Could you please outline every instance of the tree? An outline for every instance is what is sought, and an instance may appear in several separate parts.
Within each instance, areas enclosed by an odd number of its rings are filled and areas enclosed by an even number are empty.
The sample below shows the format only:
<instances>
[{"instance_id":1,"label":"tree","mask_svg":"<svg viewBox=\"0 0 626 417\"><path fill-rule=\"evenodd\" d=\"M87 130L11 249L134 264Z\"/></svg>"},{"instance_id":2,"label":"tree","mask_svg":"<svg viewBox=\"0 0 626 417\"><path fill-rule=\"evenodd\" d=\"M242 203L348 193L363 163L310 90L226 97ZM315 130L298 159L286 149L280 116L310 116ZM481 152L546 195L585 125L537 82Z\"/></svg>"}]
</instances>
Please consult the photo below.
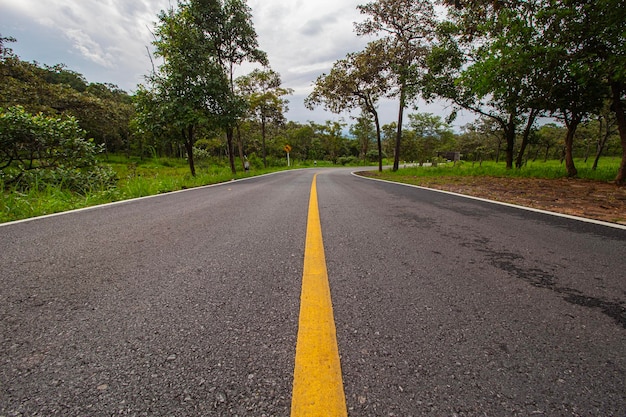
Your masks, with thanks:
<instances>
[{"instance_id":1,"label":"tree","mask_svg":"<svg viewBox=\"0 0 626 417\"><path fill-rule=\"evenodd\" d=\"M236 80L237 86L248 104L248 108L249 114L261 124L262 140L262 151L264 166L267 167L266 134L266 127L268 122L271 123L281 124L285 122L284 113L288 111L288 101L282 97L293 93L292 89L280 87L282 83L279 74L272 70L259 70L257 69L248 75L240 77Z\"/></svg>"},{"instance_id":2,"label":"tree","mask_svg":"<svg viewBox=\"0 0 626 417\"><path fill-rule=\"evenodd\" d=\"M473 155L474 160L482 160L488 158L493 158L498 164L503 143L505 139L501 126L495 119L483 116L473 122L468 124L463 127L464 133L459 140L459 150L464 154L469 155Z\"/></svg>"},{"instance_id":3,"label":"tree","mask_svg":"<svg viewBox=\"0 0 626 417\"><path fill-rule=\"evenodd\" d=\"M585 45L588 41L587 29L590 19L591 9L597 7L588 2L565 1L549 5L541 10L537 15L539 25L543 28L537 51L537 61L534 65L541 71L537 81L545 93L545 108L564 122L567 129L565 140L565 161L568 177L575 177L577 173L573 157L574 139L577 128L586 117L599 111L606 96L608 89L602 77L598 77L590 55L594 53Z\"/></svg>"},{"instance_id":4,"label":"tree","mask_svg":"<svg viewBox=\"0 0 626 417\"><path fill-rule=\"evenodd\" d=\"M317 154L317 150L315 144L315 136L316 136L314 127L310 124L304 125L291 121L285 125L285 135L292 146L292 151L294 158L300 158L304 160L315 159L320 159L320 155Z\"/></svg>"},{"instance_id":5,"label":"tree","mask_svg":"<svg viewBox=\"0 0 626 417\"><path fill-rule=\"evenodd\" d=\"M470 110L492 119L498 123L504 133L506 142L506 167L513 168L515 142L518 127L525 119L527 127L524 131L523 151L535 119L538 115L540 95L533 83L534 62L533 57L533 45L540 33L534 22L534 2L512 2L502 5L489 2L463 3L461 9L450 12L451 20L441 23L438 28L438 41L428 57L428 74L426 78L425 94L430 99L435 96L450 100L458 107Z\"/></svg>"},{"instance_id":6,"label":"tree","mask_svg":"<svg viewBox=\"0 0 626 417\"><path fill-rule=\"evenodd\" d=\"M96 142L107 145L106 150L120 148L129 140L128 124L133 112L130 96L126 92L111 84L88 83L82 75L61 64L50 66L22 61L16 56L5 50L5 54L0 57L0 106L8 107L20 105L30 113L41 113L51 116L74 116L88 137L93 138Z\"/></svg>"},{"instance_id":7,"label":"tree","mask_svg":"<svg viewBox=\"0 0 626 417\"><path fill-rule=\"evenodd\" d=\"M81 192L94 188L107 188L115 183L115 174L111 169L98 166L96 155L101 151L100 147L85 139L85 131L80 128L76 119L70 116L64 119L39 114L32 115L19 105L6 109L0 108L0 184L26 189L47 184L58 186Z\"/></svg>"},{"instance_id":8,"label":"tree","mask_svg":"<svg viewBox=\"0 0 626 417\"><path fill-rule=\"evenodd\" d=\"M428 113L409 114L409 126L415 134L419 144L419 155L417 159L424 163L426 159L431 159L435 156L437 151L443 151L448 149L454 141L454 134L450 125L445 122L440 116Z\"/></svg>"},{"instance_id":9,"label":"tree","mask_svg":"<svg viewBox=\"0 0 626 417\"><path fill-rule=\"evenodd\" d=\"M3 58L14 55L12 49L6 46L7 42L8 43L16 42L16 39L12 37L3 37L1 33L0 36L0 58Z\"/></svg>"},{"instance_id":10,"label":"tree","mask_svg":"<svg viewBox=\"0 0 626 417\"><path fill-rule=\"evenodd\" d=\"M269 65L266 54L258 48L257 35L253 26L251 10L244 0L191 0L192 7L195 21L210 45L210 55L216 58L229 82L232 105L223 108L222 120L226 132L229 157L232 174L236 173L233 142L234 130L240 117L244 111L235 95L234 73L235 67L245 62L259 63L265 66Z\"/></svg>"},{"instance_id":11,"label":"tree","mask_svg":"<svg viewBox=\"0 0 626 417\"><path fill-rule=\"evenodd\" d=\"M186 150L191 174L195 176L195 169L193 151L198 126L209 124L230 123L225 113L232 114L235 106L227 78L213 48L213 40L196 19L200 3L179 3L178 10L170 9L159 14L160 25L156 28L154 44L156 48L155 55L163 58L163 62L158 71L148 76L148 83L154 94L144 95L148 99L143 101L143 110L160 121L153 120L152 124L168 122L179 132Z\"/></svg>"},{"instance_id":12,"label":"tree","mask_svg":"<svg viewBox=\"0 0 626 417\"><path fill-rule=\"evenodd\" d=\"M360 116L356 119L356 123L350 127L350 132L355 138L359 145L359 157L366 163L371 144L379 139L380 128L377 131L370 115L366 112L362 112ZM379 149L378 159L380 162L380 155L381 151ZM382 168L379 164L379 170Z\"/></svg>"},{"instance_id":13,"label":"tree","mask_svg":"<svg viewBox=\"0 0 626 417\"><path fill-rule=\"evenodd\" d=\"M371 115L375 124L378 150L379 171L382 171L382 152L381 131L377 105L380 98L386 94L389 88L389 71L388 66L389 58L383 41L369 43L363 52L348 54L345 59L335 62L329 74L324 74L317 78L313 91L305 100L305 106L312 110L316 105L323 104L327 110L337 114L359 108Z\"/></svg>"},{"instance_id":14,"label":"tree","mask_svg":"<svg viewBox=\"0 0 626 417\"><path fill-rule=\"evenodd\" d=\"M618 124L623 120L623 126L620 130L623 146L623 162L616 179L619 184L626 174L626 119L624 103L626 72L626 63L623 48L626 35L623 30L623 23L626 18L626 5L620 0L562 0L502 1L484 0L471 2L446 0L448 4L454 3L456 9L450 13L462 29L464 45L478 45L477 51L488 50L486 61L482 55L469 54L470 61L463 61L453 68L478 68L468 79L475 83L478 75L484 74L496 80L499 86L522 85L517 95L527 101L526 107L517 107L530 117L544 110L564 121L567 128L565 139L565 159L569 177L577 174L573 159L574 139L577 127L590 115L598 111L604 97L610 96ZM517 163L521 161L527 137L532 130L532 123L527 123ZM448 58L448 62L454 61L454 54L438 53L437 59ZM490 101L498 97L494 91L485 96ZM450 92L458 82L447 83ZM490 61L501 63L498 65L483 66ZM510 71L523 77L505 76ZM514 138L513 134L507 129L507 137ZM446 78L438 77L445 84Z\"/></svg>"},{"instance_id":15,"label":"tree","mask_svg":"<svg viewBox=\"0 0 626 417\"><path fill-rule=\"evenodd\" d=\"M345 155L347 152L347 146L346 139L343 135L342 132L346 125L345 123L336 121L328 121L323 125L311 123L320 141L321 150L324 152L324 156L335 164L338 162L338 158Z\"/></svg>"},{"instance_id":16,"label":"tree","mask_svg":"<svg viewBox=\"0 0 626 417\"><path fill-rule=\"evenodd\" d=\"M395 171L399 168L399 164L404 108L417 97L420 91L421 77L420 69L425 67L424 61L435 30L435 13L432 2L425 0L379 0L358 6L361 13L371 16L365 21L356 25L357 34L361 36L366 35L381 35L388 59L388 67L390 71L390 78L397 89L395 93L399 98L399 105L393 169Z\"/></svg>"},{"instance_id":17,"label":"tree","mask_svg":"<svg viewBox=\"0 0 626 417\"><path fill-rule=\"evenodd\" d=\"M568 0L563 2L563 11L558 15L561 19L553 19L561 24L562 32L557 34L559 41L564 40L572 54L578 61L578 65L572 68L576 76L586 87L585 94L595 93L603 95L607 93L611 101L611 110L614 112L622 147L622 159L615 181L619 185L626 184L626 57L623 50L626 43L626 33L623 28L626 17L626 3L620 0L586 0L580 1ZM593 96L590 101L586 96L581 99L596 109L602 108L602 103L597 102L597 97ZM558 27L554 25L549 35L554 35ZM595 88L601 82L605 87Z\"/></svg>"},{"instance_id":18,"label":"tree","mask_svg":"<svg viewBox=\"0 0 626 417\"><path fill-rule=\"evenodd\" d=\"M605 105L601 112L597 116L597 122L598 134L596 146L596 153L592 167L592 170L596 170L601 156L606 147L609 140L617 131L617 122L615 112L610 111L610 105Z\"/></svg>"},{"instance_id":19,"label":"tree","mask_svg":"<svg viewBox=\"0 0 626 417\"><path fill-rule=\"evenodd\" d=\"M561 126L554 123L549 123L543 125L538 129L536 134L538 141L538 145L543 148L545 148L544 159L544 163L548 159L551 149L556 148L563 142L564 133L565 129Z\"/></svg>"}]
</instances>

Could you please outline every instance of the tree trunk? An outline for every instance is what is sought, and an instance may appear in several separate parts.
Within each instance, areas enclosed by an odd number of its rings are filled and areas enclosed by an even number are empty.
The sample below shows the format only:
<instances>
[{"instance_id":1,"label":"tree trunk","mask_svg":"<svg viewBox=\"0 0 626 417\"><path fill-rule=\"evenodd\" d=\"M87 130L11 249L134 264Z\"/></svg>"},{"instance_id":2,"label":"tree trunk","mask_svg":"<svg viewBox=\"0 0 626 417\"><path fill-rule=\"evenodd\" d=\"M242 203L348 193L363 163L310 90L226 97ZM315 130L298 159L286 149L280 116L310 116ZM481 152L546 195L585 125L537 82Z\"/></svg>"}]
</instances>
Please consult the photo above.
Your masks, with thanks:
<instances>
[{"instance_id":1,"label":"tree trunk","mask_svg":"<svg viewBox=\"0 0 626 417\"><path fill-rule=\"evenodd\" d=\"M397 131L396 136L395 151L393 169L392 169L395 173L399 168L399 162L401 143L402 133L403 113L405 105L406 88L402 84L400 91L400 100L398 116Z\"/></svg>"},{"instance_id":2,"label":"tree trunk","mask_svg":"<svg viewBox=\"0 0 626 417\"><path fill-rule=\"evenodd\" d=\"M522 167L523 157L524 154L529 141L530 132L535 120L538 110L532 109L529 115L527 123L524 131L522 140L518 154L515 164L518 169Z\"/></svg>"},{"instance_id":3,"label":"tree trunk","mask_svg":"<svg viewBox=\"0 0 626 417\"><path fill-rule=\"evenodd\" d=\"M266 158L267 154L266 149L266 122L264 117L262 117L261 121L262 141L262 155L263 159L264 167L267 168L267 162Z\"/></svg>"},{"instance_id":4,"label":"tree trunk","mask_svg":"<svg viewBox=\"0 0 626 417\"><path fill-rule=\"evenodd\" d=\"M499 163L502 146L503 136L499 135L497 137L497 145L495 163L497 164Z\"/></svg>"},{"instance_id":5,"label":"tree trunk","mask_svg":"<svg viewBox=\"0 0 626 417\"><path fill-rule=\"evenodd\" d=\"M239 153L239 155L242 165L242 169L246 170L245 169L245 156L243 142L242 138L239 124L238 123L236 127L237 135L237 145Z\"/></svg>"},{"instance_id":6,"label":"tree trunk","mask_svg":"<svg viewBox=\"0 0 626 417\"><path fill-rule=\"evenodd\" d=\"M513 167L515 136L516 127L515 124L514 116L515 115L511 114L507 123L505 127L506 151L506 169L512 169Z\"/></svg>"},{"instance_id":7,"label":"tree trunk","mask_svg":"<svg viewBox=\"0 0 626 417\"><path fill-rule=\"evenodd\" d=\"M567 132L565 140L565 163L568 177L572 178L577 176L577 169L576 169L573 157L573 148L574 136L578 125L582 119L582 115L573 115L571 120L566 120Z\"/></svg>"},{"instance_id":8,"label":"tree trunk","mask_svg":"<svg viewBox=\"0 0 626 417\"><path fill-rule=\"evenodd\" d=\"M611 82L611 89L613 97L612 109L615 114L622 147L622 160L615 180L617 185L626 185L626 118L624 105L621 99L622 92L624 87L622 83L616 82Z\"/></svg>"},{"instance_id":9,"label":"tree trunk","mask_svg":"<svg viewBox=\"0 0 626 417\"><path fill-rule=\"evenodd\" d=\"M377 110L373 110L372 112L374 116L375 125L376 127L377 137L378 159L378 163L379 167L378 168L379 172L382 172L382 165L383 161L382 152L382 147L381 132L380 123Z\"/></svg>"},{"instance_id":10,"label":"tree trunk","mask_svg":"<svg viewBox=\"0 0 626 417\"><path fill-rule=\"evenodd\" d=\"M597 145L597 148L592 170L597 170L598 163L602 153L611 134L610 126L608 120L606 124L606 131L602 134L602 120L601 117L599 121L600 129L600 138Z\"/></svg>"},{"instance_id":11,"label":"tree trunk","mask_svg":"<svg viewBox=\"0 0 626 417\"><path fill-rule=\"evenodd\" d=\"M187 135L183 128L182 133L187 154L187 157L190 169L191 175L195 178L196 174L193 155L194 135L194 126L187 126Z\"/></svg>"},{"instance_id":12,"label":"tree trunk","mask_svg":"<svg viewBox=\"0 0 626 417\"><path fill-rule=\"evenodd\" d=\"M234 131L233 127L229 126L226 130L227 142L228 153L231 170L232 174L236 174L235 162L234 161L234 156L233 135Z\"/></svg>"},{"instance_id":13,"label":"tree trunk","mask_svg":"<svg viewBox=\"0 0 626 417\"><path fill-rule=\"evenodd\" d=\"M379 172L382 172L382 165L383 161L382 152L382 146L381 133L380 122L378 113L374 104L368 95L365 99L365 106L368 111L373 115L376 129L377 137L378 159L378 168Z\"/></svg>"},{"instance_id":14,"label":"tree trunk","mask_svg":"<svg viewBox=\"0 0 626 417\"><path fill-rule=\"evenodd\" d=\"M585 151L584 163L586 164L587 163L590 152L591 141L588 138L587 141L587 145Z\"/></svg>"}]
</instances>

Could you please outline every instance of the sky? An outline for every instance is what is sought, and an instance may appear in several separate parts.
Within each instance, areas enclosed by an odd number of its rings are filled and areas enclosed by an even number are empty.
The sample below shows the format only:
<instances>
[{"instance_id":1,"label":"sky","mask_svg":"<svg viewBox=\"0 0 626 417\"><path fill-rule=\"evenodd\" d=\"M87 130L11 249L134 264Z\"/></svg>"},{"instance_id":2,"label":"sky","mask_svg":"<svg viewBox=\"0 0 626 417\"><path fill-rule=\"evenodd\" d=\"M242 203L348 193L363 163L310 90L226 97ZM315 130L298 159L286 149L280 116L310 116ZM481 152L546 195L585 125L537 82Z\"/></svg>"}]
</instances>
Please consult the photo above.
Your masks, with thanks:
<instances>
[{"instance_id":1,"label":"sky","mask_svg":"<svg viewBox=\"0 0 626 417\"><path fill-rule=\"evenodd\" d=\"M7 45L23 60L52 65L63 63L70 69L83 75L90 82L113 83L132 94L151 70L152 34L160 11L176 4L175 0L0 0L0 35L15 37L18 42ZM345 57L347 53L361 51L373 37L357 37L353 23L366 19L357 9L357 5L366 3L365 0L248 0L260 48L267 53L271 68L280 74L284 87L292 88L295 92L289 98L288 120L304 123L310 122L323 123L327 120L354 123L350 116L358 116L359 111L335 116L319 107L312 111L304 108L303 101L312 90L314 81L322 74L329 72L334 62ZM407 112L433 113L445 118L453 109L444 102L426 103L419 101L417 110ZM382 125L397 120L397 100L381 100L379 110ZM453 124L456 130L474 119L473 115L462 112ZM252 70L255 66L245 65L238 69L239 76Z\"/></svg>"}]
</instances>

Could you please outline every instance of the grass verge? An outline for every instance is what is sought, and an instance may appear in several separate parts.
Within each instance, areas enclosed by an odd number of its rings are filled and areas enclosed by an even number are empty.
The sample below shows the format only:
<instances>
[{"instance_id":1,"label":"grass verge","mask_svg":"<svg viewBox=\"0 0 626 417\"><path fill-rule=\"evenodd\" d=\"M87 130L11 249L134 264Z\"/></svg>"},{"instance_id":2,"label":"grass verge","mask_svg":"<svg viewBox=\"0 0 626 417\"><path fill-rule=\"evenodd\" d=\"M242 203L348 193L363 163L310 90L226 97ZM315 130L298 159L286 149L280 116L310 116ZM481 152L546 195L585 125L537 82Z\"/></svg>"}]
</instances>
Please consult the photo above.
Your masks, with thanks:
<instances>
[{"instance_id":1,"label":"grass verge","mask_svg":"<svg viewBox=\"0 0 626 417\"><path fill-rule=\"evenodd\" d=\"M488 161L481 163L475 163L462 161L456 164L448 163L435 166L423 166L401 165L399 171L386 170L382 172L370 171L366 175L382 179L419 185L427 181L433 183L454 181L454 178L465 177L497 177L557 179L567 177L565 165L556 160L542 162L529 162L520 169L506 169L505 164ZM597 170L592 170L592 161L576 160L575 162L578 172L578 178L597 181L612 182L616 177L620 162L620 158L604 158Z\"/></svg>"},{"instance_id":2,"label":"grass verge","mask_svg":"<svg viewBox=\"0 0 626 417\"><path fill-rule=\"evenodd\" d=\"M106 163L114 169L118 178L117 186L106 190L94 190L85 194L79 194L51 186L40 189L32 189L28 191L11 190L0 193L0 223L18 220L102 204L219 183L237 179L255 176L286 169L288 167L274 167L266 169L253 169L247 173L242 170L235 175L231 173L230 167L214 161L199 162L196 167L196 176L191 176L186 160L163 158L145 160L129 159L116 155L111 155Z\"/></svg>"}]
</instances>

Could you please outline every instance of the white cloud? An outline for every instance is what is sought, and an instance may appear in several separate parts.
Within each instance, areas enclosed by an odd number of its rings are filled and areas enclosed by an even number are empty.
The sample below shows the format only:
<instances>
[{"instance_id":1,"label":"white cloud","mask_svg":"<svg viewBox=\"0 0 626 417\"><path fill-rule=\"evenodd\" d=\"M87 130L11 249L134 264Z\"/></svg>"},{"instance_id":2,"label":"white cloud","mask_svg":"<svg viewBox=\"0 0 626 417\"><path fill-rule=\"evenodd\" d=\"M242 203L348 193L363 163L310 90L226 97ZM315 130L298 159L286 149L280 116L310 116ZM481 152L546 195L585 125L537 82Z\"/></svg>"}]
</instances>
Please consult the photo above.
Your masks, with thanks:
<instances>
[{"instance_id":1,"label":"white cloud","mask_svg":"<svg viewBox=\"0 0 626 417\"><path fill-rule=\"evenodd\" d=\"M65 29L65 36L71 40L74 48L85 58L97 64L107 68L112 68L114 59L112 54L105 51L99 43L91 39L91 37L80 29Z\"/></svg>"}]
</instances>

